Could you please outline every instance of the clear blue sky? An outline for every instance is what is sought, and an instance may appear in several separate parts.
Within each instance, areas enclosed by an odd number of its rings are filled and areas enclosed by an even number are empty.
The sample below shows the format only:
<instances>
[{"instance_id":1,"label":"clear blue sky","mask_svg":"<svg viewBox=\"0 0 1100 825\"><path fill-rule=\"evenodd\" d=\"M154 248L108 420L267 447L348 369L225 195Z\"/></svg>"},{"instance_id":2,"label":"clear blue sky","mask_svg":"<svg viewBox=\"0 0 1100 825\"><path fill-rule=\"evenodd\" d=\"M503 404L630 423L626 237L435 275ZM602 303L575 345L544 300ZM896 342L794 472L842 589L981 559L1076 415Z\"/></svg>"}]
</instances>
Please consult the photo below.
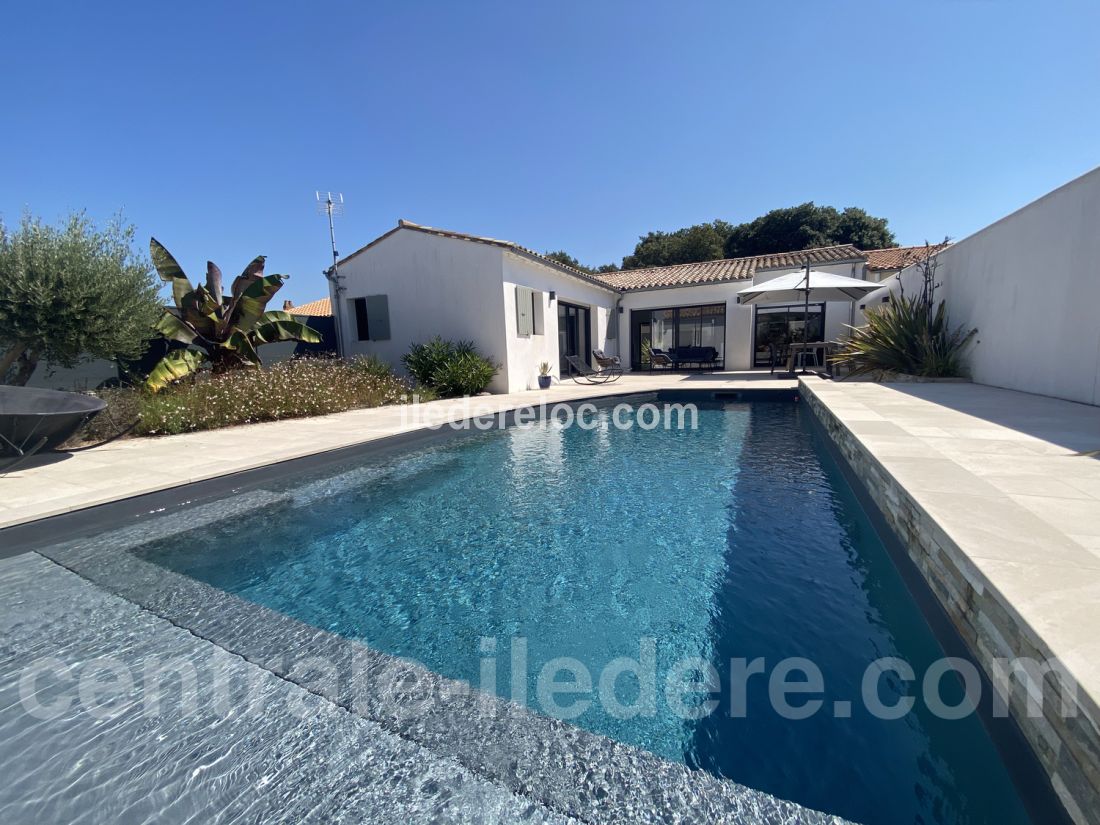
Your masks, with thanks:
<instances>
[{"instance_id":1,"label":"clear blue sky","mask_svg":"<svg viewBox=\"0 0 1100 825\"><path fill-rule=\"evenodd\" d=\"M0 59L5 94L0 105L0 212L9 223L26 207L50 220L82 207L99 220L122 208L144 239L153 233L198 277L208 256L235 275L255 253L269 255L269 270L293 274L283 294L300 303L323 295L328 229L314 211L314 189L343 190L348 208L336 231L344 255L394 225L398 218L514 240L540 250L564 248L590 265L619 260L643 232L720 218L736 222L803 201L863 207L887 218L903 244L965 235L1100 163L1100 4L1093 2L938 2L934 0L674 3L616 2L316 2L58 3L38 1L6 5Z\"/></svg>"}]
</instances>

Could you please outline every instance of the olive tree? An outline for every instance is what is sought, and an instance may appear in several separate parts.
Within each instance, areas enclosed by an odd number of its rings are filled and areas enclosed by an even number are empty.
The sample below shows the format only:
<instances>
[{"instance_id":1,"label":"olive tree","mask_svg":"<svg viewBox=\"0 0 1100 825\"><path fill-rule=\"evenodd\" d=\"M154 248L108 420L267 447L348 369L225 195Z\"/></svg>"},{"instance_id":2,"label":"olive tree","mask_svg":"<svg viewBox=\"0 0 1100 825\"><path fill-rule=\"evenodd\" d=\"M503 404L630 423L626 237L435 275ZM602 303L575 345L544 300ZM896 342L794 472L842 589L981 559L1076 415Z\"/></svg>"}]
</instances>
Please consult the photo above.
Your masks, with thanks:
<instances>
[{"instance_id":1,"label":"olive tree","mask_svg":"<svg viewBox=\"0 0 1100 825\"><path fill-rule=\"evenodd\" d=\"M146 259L135 253L133 243L134 229L117 217L100 230L84 213L75 213L55 227L25 214L16 230L0 224L0 383L25 385L41 360L60 367L73 367L79 362L99 358L122 360L139 358L144 352L161 310L158 283Z\"/></svg>"}]
</instances>

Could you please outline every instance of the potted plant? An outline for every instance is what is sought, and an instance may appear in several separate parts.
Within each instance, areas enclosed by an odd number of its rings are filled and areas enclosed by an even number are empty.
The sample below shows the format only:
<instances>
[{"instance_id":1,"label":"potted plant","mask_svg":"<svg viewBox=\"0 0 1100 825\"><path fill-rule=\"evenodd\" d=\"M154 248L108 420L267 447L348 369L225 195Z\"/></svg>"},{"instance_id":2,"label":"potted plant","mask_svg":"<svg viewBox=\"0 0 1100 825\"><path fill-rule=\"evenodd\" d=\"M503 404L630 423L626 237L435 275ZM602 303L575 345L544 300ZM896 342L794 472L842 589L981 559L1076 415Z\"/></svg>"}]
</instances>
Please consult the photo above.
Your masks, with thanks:
<instances>
[{"instance_id":1,"label":"potted plant","mask_svg":"<svg viewBox=\"0 0 1100 825\"><path fill-rule=\"evenodd\" d=\"M545 390L551 387L552 377L550 373L551 367L548 362L542 362L539 366L538 384L540 389Z\"/></svg>"}]
</instances>

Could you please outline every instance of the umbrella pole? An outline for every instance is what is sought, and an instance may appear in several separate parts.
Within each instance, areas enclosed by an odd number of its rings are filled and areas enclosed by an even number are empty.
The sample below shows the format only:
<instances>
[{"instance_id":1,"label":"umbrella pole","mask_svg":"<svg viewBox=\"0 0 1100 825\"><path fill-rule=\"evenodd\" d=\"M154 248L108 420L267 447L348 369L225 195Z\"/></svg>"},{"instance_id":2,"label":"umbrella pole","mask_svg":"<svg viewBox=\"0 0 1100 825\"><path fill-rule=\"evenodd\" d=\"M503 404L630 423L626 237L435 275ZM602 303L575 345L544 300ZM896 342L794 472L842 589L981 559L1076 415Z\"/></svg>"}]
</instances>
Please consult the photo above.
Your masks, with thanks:
<instances>
[{"instance_id":1,"label":"umbrella pole","mask_svg":"<svg viewBox=\"0 0 1100 825\"><path fill-rule=\"evenodd\" d=\"M810 272L810 265L808 261L806 263L806 281L804 297L804 315L803 338L803 347L801 359L802 361L802 370L801 374L806 375L808 372L805 366L806 356L808 349L808 309L810 286L809 282Z\"/></svg>"}]
</instances>

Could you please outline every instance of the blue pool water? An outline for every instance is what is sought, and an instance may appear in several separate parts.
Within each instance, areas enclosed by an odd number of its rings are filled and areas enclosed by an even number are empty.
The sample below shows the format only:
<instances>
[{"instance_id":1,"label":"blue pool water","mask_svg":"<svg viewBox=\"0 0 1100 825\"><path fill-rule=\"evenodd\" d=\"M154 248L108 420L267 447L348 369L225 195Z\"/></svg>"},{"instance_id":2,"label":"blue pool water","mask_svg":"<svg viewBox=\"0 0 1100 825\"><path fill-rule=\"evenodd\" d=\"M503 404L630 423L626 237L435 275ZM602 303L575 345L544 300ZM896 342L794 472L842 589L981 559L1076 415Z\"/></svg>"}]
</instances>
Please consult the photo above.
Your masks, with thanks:
<instances>
[{"instance_id":1,"label":"blue pool water","mask_svg":"<svg viewBox=\"0 0 1100 825\"><path fill-rule=\"evenodd\" d=\"M943 654L848 486L815 442L803 411L795 404L760 403L701 409L697 430L616 430L604 413L596 430L545 425L491 432L426 448L381 463L296 481L290 503L145 546L140 553L150 560L329 631L420 662L446 676L480 684L485 659L495 651L496 692L539 709L538 673L554 657L571 657L588 668L594 683L609 662L624 656L638 661L651 638L656 657L656 710L622 718L595 700L571 723L805 805L866 823L1023 823L1028 821L999 757L976 716L943 722L918 699L913 712L892 722L874 718L860 702L862 677L870 661L891 655L906 659L919 676ZM785 719L768 700L768 675L786 657L806 657L822 671L824 709L805 719ZM694 721L671 712L664 691L669 668L688 658L713 664L720 676L717 710ZM649 696L631 671L616 681L613 696L626 707ZM767 673L738 684L730 679L730 659L764 659ZM508 663L517 638L526 641L526 675L512 682ZM879 693L885 705L916 689L884 677ZM848 719L833 713L835 701L852 703ZM744 693L744 713L730 713L731 700ZM564 706L577 697L558 695Z\"/></svg>"}]
</instances>

